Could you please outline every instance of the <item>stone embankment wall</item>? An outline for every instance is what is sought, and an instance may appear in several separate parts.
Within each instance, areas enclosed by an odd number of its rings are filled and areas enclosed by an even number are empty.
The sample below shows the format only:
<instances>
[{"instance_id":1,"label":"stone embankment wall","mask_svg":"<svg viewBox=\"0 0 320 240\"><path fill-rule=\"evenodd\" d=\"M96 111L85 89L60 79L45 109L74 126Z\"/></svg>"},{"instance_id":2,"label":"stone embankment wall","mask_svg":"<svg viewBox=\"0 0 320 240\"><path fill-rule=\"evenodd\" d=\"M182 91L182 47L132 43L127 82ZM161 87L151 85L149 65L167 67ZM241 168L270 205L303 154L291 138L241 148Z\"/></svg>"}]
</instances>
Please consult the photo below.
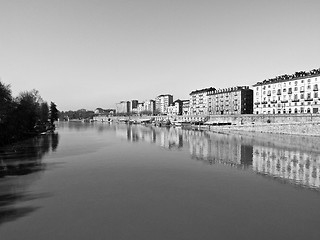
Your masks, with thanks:
<instances>
[{"instance_id":1,"label":"stone embankment wall","mask_svg":"<svg viewBox=\"0 0 320 240\"><path fill-rule=\"evenodd\" d=\"M270 133L281 134L299 135L308 136L320 136L320 121L316 122L307 122L285 123L278 123L260 124L242 125L220 126L212 126L208 127L208 130L216 132L244 132Z\"/></svg>"}]
</instances>

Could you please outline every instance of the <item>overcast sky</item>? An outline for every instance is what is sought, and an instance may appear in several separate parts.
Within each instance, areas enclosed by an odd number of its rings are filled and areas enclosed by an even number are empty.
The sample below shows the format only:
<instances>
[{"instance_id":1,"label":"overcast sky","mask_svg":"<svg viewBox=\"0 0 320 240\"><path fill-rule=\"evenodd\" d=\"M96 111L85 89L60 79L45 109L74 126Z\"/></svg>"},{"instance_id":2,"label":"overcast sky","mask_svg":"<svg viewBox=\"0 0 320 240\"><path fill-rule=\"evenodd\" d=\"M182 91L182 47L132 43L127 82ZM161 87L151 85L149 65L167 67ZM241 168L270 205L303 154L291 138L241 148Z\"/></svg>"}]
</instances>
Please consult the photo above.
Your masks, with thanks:
<instances>
[{"instance_id":1,"label":"overcast sky","mask_svg":"<svg viewBox=\"0 0 320 240\"><path fill-rule=\"evenodd\" d=\"M84 0L0 0L0 77L2 82L10 84L14 96L25 90L37 89L45 100L55 102L60 110L76 110L82 108L92 110L98 107L114 109L116 101L136 99L140 101L154 98L158 95L168 93L173 94L175 99L187 99L191 91L207 87L223 88L241 85L252 85L259 81L285 73L290 74L302 70L309 70L320 67L320 0L314 0Z\"/></svg>"}]
</instances>

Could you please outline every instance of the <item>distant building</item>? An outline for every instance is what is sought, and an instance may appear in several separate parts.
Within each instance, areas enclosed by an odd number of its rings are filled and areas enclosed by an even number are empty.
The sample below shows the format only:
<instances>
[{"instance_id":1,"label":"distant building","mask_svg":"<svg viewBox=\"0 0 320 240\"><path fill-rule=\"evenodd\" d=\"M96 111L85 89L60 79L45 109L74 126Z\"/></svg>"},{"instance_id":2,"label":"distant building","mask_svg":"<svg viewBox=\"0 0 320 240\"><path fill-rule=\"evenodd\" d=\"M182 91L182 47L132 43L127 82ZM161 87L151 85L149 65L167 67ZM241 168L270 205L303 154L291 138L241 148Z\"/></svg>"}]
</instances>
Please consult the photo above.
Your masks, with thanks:
<instances>
[{"instance_id":1,"label":"distant building","mask_svg":"<svg viewBox=\"0 0 320 240\"><path fill-rule=\"evenodd\" d=\"M155 110L155 101L153 100L147 100L143 102L138 104L138 113L141 114L153 114Z\"/></svg>"},{"instance_id":2,"label":"distant building","mask_svg":"<svg viewBox=\"0 0 320 240\"><path fill-rule=\"evenodd\" d=\"M208 92L211 92L217 90L213 87L209 87L211 88L207 88L199 90L192 91L189 95L190 95L190 101L189 114L194 115L204 115L208 114L207 107L207 96Z\"/></svg>"},{"instance_id":3,"label":"distant building","mask_svg":"<svg viewBox=\"0 0 320 240\"><path fill-rule=\"evenodd\" d=\"M168 108L168 115L182 115L182 102L179 98L178 100L175 100Z\"/></svg>"},{"instance_id":4,"label":"distant building","mask_svg":"<svg viewBox=\"0 0 320 240\"><path fill-rule=\"evenodd\" d=\"M320 71L320 67L319 69L315 69L308 72L297 72L291 75L284 75L276 77L272 79L264 80L263 82L259 82L253 85L254 97L254 114L288 114L319 113L320 105L319 91Z\"/></svg>"},{"instance_id":5,"label":"distant building","mask_svg":"<svg viewBox=\"0 0 320 240\"><path fill-rule=\"evenodd\" d=\"M158 95L160 96L156 97L155 102L156 106L156 110L160 112L160 114L167 114L168 112L168 107L172 104L173 100L173 96L169 94L164 94L166 95Z\"/></svg>"},{"instance_id":6,"label":"distant building","mask_svg":"<svg viewBox=\"0 0 320 240\"><path fill-rule=\"evenodd\" d=\"M216 90L208 92L208 115L239 114L253 114L253 91L247 86L238 86L234 87Z\"/></svg>"},{"instance_id":7,"label":"distant building","mask_svg":"<svg viewBox=\"0 0 320 240\"><path fill-rule=\"evenodd\" d=\"M94 112L94 114L99 115L104 115L108 116L113 115L117 112L116 111L115 109L108 109L96 108Z\"/></svg>"},{"instance_id":8,"label":"distant building","mask_svg":"<svg viewBox=\"0 0 320 240\"><path fill-rule=\"evenodd\" d=\"M182 100L182 115L189 115L190 104L190 100Z\"/></svg>"},{"instance_id":9,"label":"distant building","mask_svg":"<svg viewBox=\"0 0 320 240\"><path fill-rule=\"evenodd\" d=\"M138 113L138 100L131 100L130 105L130 112L134 114L137 113Z\"/></svg>"},{"instance_id":10,"label":"distant building","mask_svg":"<svg viewBox=\"0 0 320 240\"><path fill-rule=\"evenodd\" d=\"M121 102L116 104L116 110L117 114L128 114L130 111L130 102L128 101L121 101Z\"/></svg>"}]
</instances>

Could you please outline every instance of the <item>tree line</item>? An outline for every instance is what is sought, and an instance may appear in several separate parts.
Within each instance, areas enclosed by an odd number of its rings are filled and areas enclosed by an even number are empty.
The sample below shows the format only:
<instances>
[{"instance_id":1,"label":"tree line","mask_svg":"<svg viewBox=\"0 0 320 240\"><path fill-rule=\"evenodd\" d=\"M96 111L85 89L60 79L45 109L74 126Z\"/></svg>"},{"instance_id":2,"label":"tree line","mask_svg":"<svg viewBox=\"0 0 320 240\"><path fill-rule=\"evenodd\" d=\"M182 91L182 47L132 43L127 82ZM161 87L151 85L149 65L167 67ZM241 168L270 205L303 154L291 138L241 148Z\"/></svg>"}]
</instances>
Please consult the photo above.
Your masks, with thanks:
<instances>
[{"instance_id":1,"label":"tree line","mask_svg":"<svg viewBox=\"0 0 320 240\"><path fill-rule=\"evenodd\" d=\"M54 123L58 118L58 111L54 102L50 102L50 107L47 102L42 99L38 91L34 89L35 90L21 92L17 97L13 97L12 94L10 85L5 84L0 81L0 146L6 144L21 140L40 133L46 131L54 129Z\"/></svg>"}]
</instances>

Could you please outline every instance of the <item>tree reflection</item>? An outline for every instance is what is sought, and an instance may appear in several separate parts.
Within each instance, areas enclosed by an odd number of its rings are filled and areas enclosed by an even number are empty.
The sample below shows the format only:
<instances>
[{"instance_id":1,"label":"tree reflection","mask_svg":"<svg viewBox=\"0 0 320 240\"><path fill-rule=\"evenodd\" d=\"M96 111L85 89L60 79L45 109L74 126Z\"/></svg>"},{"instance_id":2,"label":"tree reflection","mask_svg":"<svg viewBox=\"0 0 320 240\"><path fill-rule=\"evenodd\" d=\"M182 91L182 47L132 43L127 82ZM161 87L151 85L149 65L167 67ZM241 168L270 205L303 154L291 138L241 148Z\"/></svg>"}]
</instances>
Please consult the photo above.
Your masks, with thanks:
<instances>
[{"instance_id":1,"label":"tree reflection","mask_svg":"<svg viewBox=\"0 0 320 240\"><path fill-rule=\"evenodd\" d=\"M21 207L15 206L20 202L43 197L43 195L37 195L29 193L26 190L35 173L45 170L46 165L42 162L42 158L51 151L56 151L59 141L59 137L58 133L52 133L54 134L43 135L12 145L0 148L0 178L4 179L0 183L0 224L28 215L37 209L37 207ZM9 176L16 176L13 178L6 178ZM23 181L19 179L23 177Z\"/></svg>"}]
</instances>

